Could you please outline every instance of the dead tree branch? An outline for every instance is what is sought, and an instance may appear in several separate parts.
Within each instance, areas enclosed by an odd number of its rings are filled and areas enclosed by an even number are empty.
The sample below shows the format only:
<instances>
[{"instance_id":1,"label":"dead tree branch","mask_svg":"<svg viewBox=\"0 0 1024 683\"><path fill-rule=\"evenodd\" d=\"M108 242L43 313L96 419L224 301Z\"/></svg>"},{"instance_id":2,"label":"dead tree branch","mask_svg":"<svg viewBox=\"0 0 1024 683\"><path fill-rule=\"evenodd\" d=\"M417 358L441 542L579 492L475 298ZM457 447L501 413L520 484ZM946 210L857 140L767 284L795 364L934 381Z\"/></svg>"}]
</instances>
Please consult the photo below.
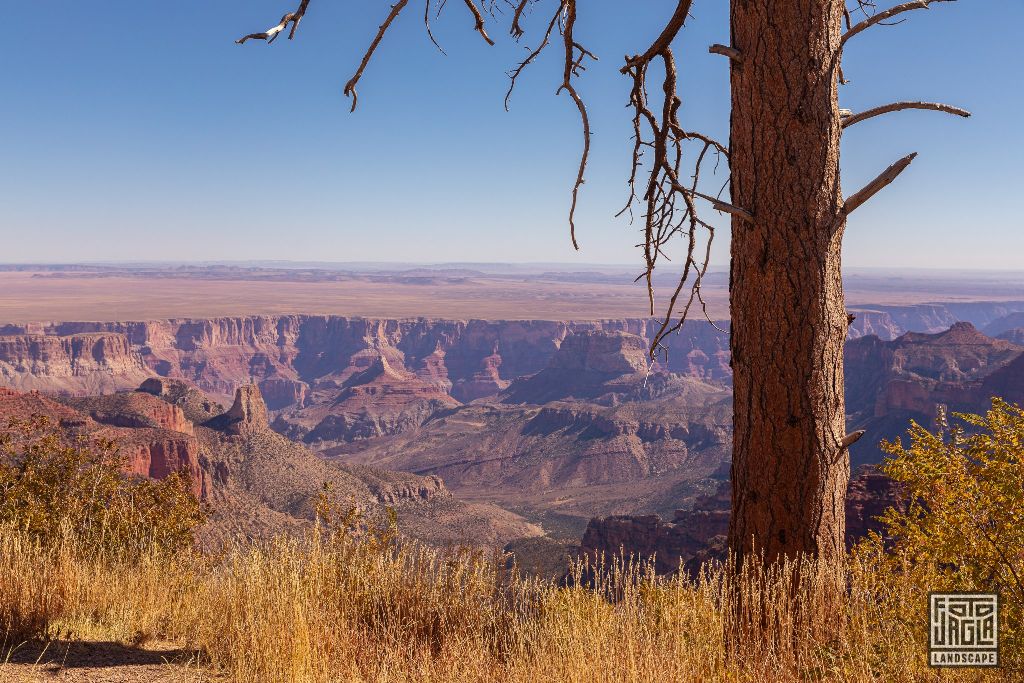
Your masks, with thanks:
<instances>
[{"instance_id":1,"label":"dead tree branch","mask_svg":"<svg viewBox=\"0 0 1024 683\"><path fill-rule=\"evenodd\" d=\"M914 0L911 2L904 3L870 16L855 25L851 28L842 36L840 44L841 49L849 39L874 25L884 22L884 21L900 14L917 9L928 9L931 4L939 2L952 2L957 0Z\"/></svg>"},{"instance_id":2,"label":"dead tree branch","mask_svg":"<svg viewBox=\"0 0 1024 683\"><path fill-rule=\"evenodd\" d=\"M700 177L706 163L728 158L727 147L707 135L684 129L678 117L682 102L677 93L677 70L671 47L688 16L693 0L679 0L657 38L641 53L627 58L621 72L630 76L633 82L630 97L635 135L632 167L629 180L630 196L623 211L631 211L635 202L645 206L644 250L646 267L645 272L652 316L655 310L653 272L660 259L670 259L664 248L669 241L681 237L686 245L679 285L670 300L662 328L652 344L652 356L665 335L680 328L692 305L698 302L708 316L700 286L708 268L714 228L698 214L697 200L710 202L712 208L750 222L751 213L720 198L701 191ZM584 183L591 147L591 121L575 80L586 70L587 61L598 59L576 36L578 0L556 0L550 19L535 49L528 50L526 58L511 72L506 105L520 75L551 45L557 32L562 42L562 79L556 92L565 92L578 110L584 140L573 188L569 213L570 236L574 247L578 249L575 220L580 190ZM344 95L352 97L352 111L358 104L357 86L384 37L410 0L395 0L351 78L344 85ZM271 42L290 26L293 36L310 0L302 0L297 10L284 16L278 25L261 34L252 34L238 41L260 38ZM541 0L506 0L513 11L509 33L517 40L525 35L523 20L529 9ZM648 99L649 66L656 61L664 71L659 105L653 106ZM488 44L493 44L484 25L484 11L489 6L473 0L463 0L474 19L474 28ZM440 49L430 27L432 0L424 0L424 23L428 37ZM735 63L743 59L738 50L718 44L709 50L726 55ZM672 325L676 304L685 286L689 284L689 295L678 321ZM707 232L706 245L697 239L700 231ZM446 0L439 0L436 6L438 15Z\"/></svg>"},{"instance_id":3,"label":"dead tree branch","mask_svg":"<svg viewBox=\"0 0 1024 683\"><path fill-rule=\"evenodd\" d=\"M967 118L972 115L969 111L948 104L916 101L907 101L888 104L866 110L843 118L841 124L844 129L857 123L873 117L892 112L909 109L930 110L943 112Z\"/></svg>"},{"instance_id":4,"label":"dead tree branch","mask_svg":"<svg viewBox=\"0 0 1024 683\"><path fill-rule=\"evenodd\" d=\"M541 53L550 42L550 38L554 30L562 11L561 3L556 10L549 23L541 41L537 48L529 52L528 56L513 70L508 73L510 80L510 84L504 100L504 104L506 111L508 111L510 98L520 75Z\"/></svg>"},{"instance_id":5,"label":"dead tree branch","mask_svg":"<svg viewBox=\"0 0 1024 683\"><path fill-rule=\"evenodd\" d=\"M842 212L846 217L898 177L911 163L917 155L916 151L904 157L891 165L863 188L846 199Z\"/></svg>"},{"instance_id":6,"label":"dead tree branch","mask_svg":"<svg viewBox=\"0 0 1024 683\"><path fill-rule=\"evenodd\" d=\"M654 336L650 350L652 358L662 349L665 337L681 328L695 303L699 304L711 325L701 287L709 265L715 227L701 218L696 199L709 201L714 209L752 221L750 212L698 190L706 161L728 157L728 148L708 136L683 129L679 116L682 102L677 93L677 68L671 46L688 17L693 0L680 0L661 33L643 53L627 57L621 71L633 80L629 103L633 111L634 144L632 170L628 181L629 197L620 215L638 203L644 207L644 238L642 244L646 268L637 279L645 279L651 314L655 314L653 273L661 259L670 260L665 246L678 237L683 244L681 273L677 285L671 295L659 329ZM649 101L648 86L652 66L665 73L661 81L660 104L656 107ZM743 57L738 50L723 46L712 46L709 51L724 54L736 62ZM688 286L689 292L684 304L683 292ZM647 175L641 190L641 174Z\"/></svg>"},{"instance_id":7,"label":"dead tree branch","mask_svg":"<svg viewBox=\"0 0 1024 683\"><path fill-rule=\"evenodd\" d=\"M572 81L573 77L578 76L584 68L582 62L587 57L595 60L598 58L574 40L574 30L576 18L576 0L563 0L561 7L563 11L563 24L562 31L564 50L564 60L563 81L557 92L566 91L576 105L580 115L584 144L576 179L573 187L571 205L569 214L570 236L574 249L579 250L575 232L575 213L577 205L579 189L585 182L584 176L589 156L591 140L591 129L587 110Z\"/></svg>"},{"instance_id":8,"label":"dead tree branch","mask_svg":"<svg viewBox=\"0 0 1024 683\"><path fill-rule=\"evenodd\" d=\"M735 48L719 44L713 44L708 49L709 53L722 55L727 57L737 63L742 63L743 59L743 56L741 51Z\"/></svg>"},{"instance_id":9,"label":"dead tree branch","mask_svg":"<svg viewBox=\"0 0 1024 683\"><path fill-rule=\"evenodd\" d=\"M840 448L845 449L851 446L864 436L867 430L858 430L844 436L840 443Z\"/></svg>"},{"instance_id":10,"label":"dead tree branch","mask_svg":"<svg viewBox=\"0 0 1024 683\"><path fill-rule=\"evenodd\" d=\"M475 21L475 29L489 45L494 45L494 41L489 37L485 29L483 16L473 0L465 0L465 4L472 14Z\"/></svg>"},{"instance_id":11,"label":"dead tree branch","mask_svg":"<svg viewBox=\"0 0 1024 683\"><path fill-rule=\"evenodd\" d=\"M298 26L306 11L309 4L310 0L301 0L299 7L293 12L284 15L278 24L263 32L248 34L235 41L238 44L243 44L248 40L252 39L259 40L265 40L268 44L273 42L278 36L282 32L291 24L291 29L289 33L289 40L293 39Z\"/></svg>"},{"instance_id":12,"label":"dead tree branch","mask_svg":"<svg viewBox=\"0 0 1024 683\"><path fill-rule=\"evenodd\" d=\"M398 0L392 7L384 22L379 26L378 31L363 57L355 73L345 85L343 91L345 95L353 97L350 111L355 111L358 101L356 87L365 69L388 29L408 3L409 0Z\"/></svg>"}]
</instances>

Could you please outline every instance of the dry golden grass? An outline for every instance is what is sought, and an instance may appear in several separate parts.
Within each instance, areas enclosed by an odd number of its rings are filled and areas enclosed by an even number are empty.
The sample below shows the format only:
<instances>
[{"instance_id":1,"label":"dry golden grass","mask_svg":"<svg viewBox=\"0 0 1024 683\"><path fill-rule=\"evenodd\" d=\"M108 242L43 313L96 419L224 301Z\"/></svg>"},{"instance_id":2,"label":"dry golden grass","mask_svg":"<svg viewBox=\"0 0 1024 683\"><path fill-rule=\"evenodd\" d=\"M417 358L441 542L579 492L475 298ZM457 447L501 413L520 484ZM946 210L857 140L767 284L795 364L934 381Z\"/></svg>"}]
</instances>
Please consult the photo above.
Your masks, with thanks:
<instances>
[{"instance_id":1,"label":"dry golden grass","mask_svg":"<svg viewBox=\"0 0 1024 683\"><path fill-rule=\"evenodd\" d=\"M641 568L613 564L600 581L565 587L505 574L496 559L468 553L444 554L422 547L318 533L304 539L281 539L268 544L228 549L216 557L187 553L170 556L153 554L129 563L109 556L83 559L70 536L46 549L9 530L0 532L0 632L7 632L7 646L38 638L110 640L136 644L159 638L196 651L208 673L234 681L503 681L928 681L1007 680L1008 672L936 672L925 665L924 624L917 597L880 584L866 566L851 560L848 594L823 602L815 580L804 580L796 596L789 592L794 567L785 567L761 581L729 568L711 571L700 581L655 577ZM744 589L746 610L739 614L733 598L737 584ZM738 632L727 652L725 634Z\"/></svg>"}]
</instances>

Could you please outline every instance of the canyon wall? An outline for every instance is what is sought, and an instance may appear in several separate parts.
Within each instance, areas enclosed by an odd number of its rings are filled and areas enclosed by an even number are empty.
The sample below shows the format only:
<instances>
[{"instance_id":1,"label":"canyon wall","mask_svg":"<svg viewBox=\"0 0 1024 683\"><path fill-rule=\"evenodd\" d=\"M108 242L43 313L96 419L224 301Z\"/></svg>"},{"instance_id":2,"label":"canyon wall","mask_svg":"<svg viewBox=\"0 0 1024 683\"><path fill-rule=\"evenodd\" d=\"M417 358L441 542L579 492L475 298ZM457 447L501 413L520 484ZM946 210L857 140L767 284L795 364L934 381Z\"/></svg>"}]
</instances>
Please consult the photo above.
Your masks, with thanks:
<instances>
[{"instance_id":1,"label":"canyon wall","mask_svg":"<svg viewBox=\"0 0 1024 683\"><path fill-rule=\"evenodd\" d=\"M311 391L335 388L354 372L367 369L383 354L396 370L412 373L460 402L498 393L513 379L544 369L567 335L587 331L627 332L650 340L655 322L636 319L572 322L402 319L398 320L297 315L137 322L71 322L24 326L8 325L0 328L0 383L18 389L36 389L69 395L85 395L136 387L148 375L187 380L214 397L229 398L238 387L254 381L260 385L271 411L305 404ZM705 322L693 321L681 335L671 338L664 369L710 381L729 380L728 337Z\"/></svg>"},{"instance_id":2,"label":"canyon wall","mask_svg":"<svg viewBox=\"0 0 1024 683\"><path fill-rule=\"evenodd\" d=\"M568 335L591 331L633 333L649 343L658 323L647 319L621 319L590 321L386 319L313 315L283 315L121 322L72 322L0 324L0 385L22 390L39 390L67 395L92 395L137 387L149 375L186 380L227 403L237 387L257 381L271 411L303 406L317 387L351 373L363 360L363 370L382 353L400 370L410 371L461 403L498 394L511 380L543 370ZM851 339L874 335L886 342L909 332L939 333L959 321L968 321L990 334L1015 335L1021 324L1024 301L919 304L903 306L850 306L855 318L849 333ZM659 366L662 370L715 383L730 381L728 337L703 320L694 319L667 340L668 353Z\"/></svg>"}]
</instances>

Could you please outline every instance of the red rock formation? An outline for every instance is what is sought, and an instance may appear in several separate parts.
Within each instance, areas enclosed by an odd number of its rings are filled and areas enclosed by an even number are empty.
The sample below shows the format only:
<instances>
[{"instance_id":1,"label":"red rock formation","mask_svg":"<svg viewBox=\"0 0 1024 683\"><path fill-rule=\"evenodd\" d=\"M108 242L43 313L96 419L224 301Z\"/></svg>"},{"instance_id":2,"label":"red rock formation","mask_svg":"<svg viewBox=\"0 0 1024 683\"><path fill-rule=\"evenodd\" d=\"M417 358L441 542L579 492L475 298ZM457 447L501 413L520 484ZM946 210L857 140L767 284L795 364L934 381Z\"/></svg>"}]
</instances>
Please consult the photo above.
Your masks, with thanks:
<instances>
[{"instance_id":1,"label":"red rock formation","mask_svg":"<svg viewBox=\"0 0 1024 683\"><path fill-rule=\"evenodd\" d=\"M1000 336L1008 332L1024 328L1024 312L1014 312L996 319L983 328L984 333L989 336L994 337Z\"/></svg>"},{"instance_id":2,"label":"red rock formation","mask_svg":"<svg viewBox=\"0 0 1024 683\"><path fill-rule=\"evenodd\" d=\"M587 331L567 336L549 364L547 368L599 373L617 376L647 371L649 365L647 357L648 346L645 339L637 335L621 332Z\"/></svg>"},{"instance_id":3,"label":"red rock formation","mask_svg":"<svg viewBox=\"0 0 1024 683\"><path fill-rule=\"evenodd\" d=\"M847 410L851 429L865 428L868 434L850 449L854 464L878 463L882 457L876 445L883 439L893 439L905 433L911 419L927 425L935 415L937 404L947 405L951 411L984 412L992 395L1014 396L1020 370L1015 370L1024 348L1005 340L992 339L980 333L969 323L958 323L940 334L909 333L891 342L884 342L875 337L866 337L850 341L846 346L845 362Z\"/></svg>"},{"instance_id":4,"label":"red rock formation","mask_svg":"<svg viewBox=\"0 0 1024 683\"><path fill-rule=\"evenodd\" d=\"M0 383L18 390L45 390L49 392L71 395L107 392L133 387L151 374L144 363L140 352L123 334L109 333L92 333L68 336L34 335L0 337Z\"/></svg>"},{"instance_id":5,"label":"red rock formation","mask_svg":"<svg viewBox=\"0 0 1024 683\"><path fill-rule=\"evenodd\" d=\"M502 358L496 349L495 352L480 361L480 369L469 378L460 380L454 387L452 393L453 397L462 402L468 402L485 397L494 396L498 394L509 386L510 382L501 378L500 369Z\"/></svg>"},{"instance_id":6,"label":"red rock formation","mask_svg":"<svg viewBox=\"0 0 1024 683\"><path fill-rule=\"evenodd\" d=\"M366 350L354 354L349 367L314 385L314 397L309 408L280 414L275 422L275 428L293 437L319 444L350 441L397 433L420 425L436 411L460 405L446 391L447 387L435 379L424 379L401 366L402 356L397 350L386 347L378 350Z\"/></svg>"},{"instance_id":7,"label":"red rock formation","mask_svg":"<svg viewBox=\"0 0 1024 683\"><path fill-rule=\"evenodd\" d=\"M126 470L130 473L155 479L163 479L176 472L183 473L191 483L193 493L198 497L205 497L208 493L209 479L208 475L201 466L201 451L199 442L194 438L187 438L180 434L154 429L145 428L126 430L103 429L96 431L95 435L114 440L119 446L119 451L126 459Z\"/></svg>"},{"instance_id":8,"label":"red rock formation","mask_svg":"<svg viewBox=\"0 0 1024 683\"><path fill-rule=\"evenodd\" d=\"M645 320L570 321L392 320L299 315L135 322L41 324L30 326L6 326L4 332L20 332L0 339L0 384L82 395L137 386L148 374L184 380L217 397L231 397L237 387L253 382L260 384L273 411L301 406L317 383L342 383L350 370L358 370L358 356L364 352L388 355L388 360L465 401L499 392L508 381L543 370L569 335L594 331L625 332L649 340L655 323ZM694 321L681 336L672 337L666 369L712 381L728 381L728 338L705 323ZM129 368L111 358L101 367L100 380L69 382L73 363L61 354L30 350L33 340L58 347L95 335L117 338L134 356ZM60 362L41 362L38 357L61 358ZM102 351L102 357L112 356L113 346Z\"/></svg>"},{"instance_id":9,"label":"red rock formation","mask_svg":"<svg viewBox=\"0 0 1024 683\"><path fill-rule=\"evenodd\" d=\"M183 381L164 378L149 378L139 387L138 391L152 395L164 401L180 408L187 419L196 424L201 424L224 412L223 406L215 402L191 385Z\"/></svg>"},{"instance_id":10,"label":"red rock formation","mask_svg":"<svg viewBox=\"0 0 1024 683\"><path fill-rule=\"evenodd\" d=\"M268 426L267 408L259 389L256 385L245 385L236 390L234 402L228 411L215 417L206 424L212 428L236 435L247 435L266 430Z\"/></svg>"},{"instance_id":11,"label":"red rock formation","mask_svg":"<svg viewBox=\"0 0 1024 683\"><path fill-rule=\"evenodd\" d=\"M1024 327L1019 327L1004 332L998 335L997 338L1005 340L1017 345L1024 346Z\"/></svg>"},{"instance_id":12,"label":"red rock formation","mask_svg":"<svg viewBox=\"0 0 1024 683\"><path fill-rule=\"evenodd\" d=\"M846 508L846 541L848 548L871 531L881 532L882 525L877 518L889 507L899 504L899 491L895 482L872 466L864 466L859 469L851 479L847 495Z\"/></svg>"},{"instance_id":13,"label":"red rock formation","mask_svg":"<svg viewBox=\"0 0 1024 683\"><path fill-rule=\"evenodd\" d=\"M587 331L568 335L545 369L535 375L515 381L501 398L507 403L529 403L541 405L553 401L570 398L579 399L595 399L610 393L622 393L644 384L648 376L647 343L642 337L623 332Z\"/></svg>"},{"instance_id":14,"label":"red rock formation","mask_svg":"<svg viewBox=\"0 0 1024 683\"><path fill-rule=\"evenodd\" d=\"M86 413L95 421L106 425L133 428L153 427L183 433L191 436L195 434L193 424L186 416L182 409L146 392L127 392L81 399L67 398L64 402Z\"/></svg>"},{"instance_id":15,"label":"red rock formation","mask_svg":"<svg viewBox=\"0 0 1024 683\"><path fill-rule=\"evenodd\" d=\"M174 472L183 472L190 480L193 493L203 497L209 493L209 478L201 466L200 442L190 433L192 428L181 423L180 409L164 404L170 410L164 411L136 395L121 403L139 412L127 415L123 420L111 419L112 424L161 419L172 422L179 430L148 426L112 426L98 423L84 410L57 402L34 392L26 394L3 389L0 393L0 421L6 423L9 418L23 419L36 415L46 416L79 435L107 439L116 443L125 459L125 469L128 473L160 479ZM108 400L115 397L98 397L98 404L112 410L118 402Z\"/></svg>"}]
</instances>

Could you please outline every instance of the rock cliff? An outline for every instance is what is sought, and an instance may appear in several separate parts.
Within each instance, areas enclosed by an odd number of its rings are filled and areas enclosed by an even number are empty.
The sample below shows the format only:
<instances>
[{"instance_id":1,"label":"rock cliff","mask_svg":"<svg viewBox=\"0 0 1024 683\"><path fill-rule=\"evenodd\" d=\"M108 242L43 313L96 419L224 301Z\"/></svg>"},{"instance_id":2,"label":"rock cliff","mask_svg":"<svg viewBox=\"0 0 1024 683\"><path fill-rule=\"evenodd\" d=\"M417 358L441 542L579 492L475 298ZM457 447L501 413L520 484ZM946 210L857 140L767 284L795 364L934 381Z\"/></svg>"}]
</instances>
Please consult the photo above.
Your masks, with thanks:
<instances>
[{"instance_id":1,"label":"rock cliff","mask_svg":"<svg viewBox=\"0 0 1024 683\"><path fill-rule=\"evenodd\" d=\"M124 334L100 332L67 336L56 336L51 334L0 336L0 384L22 391L40 390L55 394L78 395L105 393L134 387L151 374L143 360L142 353Z\"/></svg>"},{"instance_id":2,"label":"rock cliff","mask_svg":"<svg viewBox=\"0 0 1024 683\"><path fill-rule=\"evenodd\" d=\"M993 339L979 332L969 323L961 322L938 334L907 333L895 340L886 342L872 336L852 340L846 344L845 363L847 409L851 429L864 428L868 434L850 449L854 465L878 463L882 456L877 447L880 440L899 437L905 432L911 419L929 426L940 403L952 411L983 412L988 406L992 396L1002 396L1012 400L1023 395L1018 389L1024 363L1020 361L1024 348L1007 340Z\"/></svg>"},{"instance_id":3,"label":"rock cliff","mask_svg":"<svg viewBox=\"0 0 1024 683\"><path fill-rule=\"evenodd\" d=\"M580 322L395 319L352 318L333 316L296 315L132 322L71 322L26 326L6 325L0 338L0 382L14 388L23 387L79 395L135 387L149 375L184 380L218 398L229 399L240 385L258 383L272 411L303 407L319 383L345 381L347 373L357 367L360 353L370 352L396 362L395 369L412 373L460 402L497 394L512 380L543 370L568 336L592 331L627 332L649 340L653 331L653 321L630 319ZM672 338L666 370L711 381L728 381L728 338L706 323L693 322L682 336Z\"/></svg>"},{"instance_id":4,"label":"rock cliff","mask_svg":"<svg viewBox=\"0 0 1024 683\"><path fill-rule=\"evenodd\" d=\"M45 415L71 436L114 441L124 459L125 473L160 480L180 471L191 481L193 494L204 499L213 515L201 534L203 542L215 544L232 538L263 538L308 527L323 494L340 510L357 509L366 524L384 524L389 507L397 512L400 532L428 543L500 546L514 539L540 535L542 530L515 514L486 503L467 503L453 497L439 477L393 472L357 464L327 463L310 451L269 429L264 401L256 385L240 386L231 409L198 425L188 420L178 402L185 400L192 410L212 403L195 390L175 381L149 380L141 391L104 396L67 398L59 402L35 392L26 393L0 388L0 425L6 426L9 419Z\"/></svg>"},{"instance_id":5,"label":"rock cliff","mask_svg":"<svg viewBox=\"0 0 1024 683\"><path fill-rule=\"evenodd\" d=\"M0 419L5 426L10 418L23 419L36 415L48 417L57 425L75 435L91 439L103 439L115 442L123 459L125 471L136 475L162 479L178 471L189 479L194 494L202 498L209 495L210 478L203 466L201 444L195 436L191 424L185 424L172 405L166 411L145 401L114 401L111 396L98 397L95 402L80 398L71 405L63 404L35 392L25 393L3 390L0 394ZM127 409L123 416L116 412L119 405Z\"/></svg>"}]
</instances>

